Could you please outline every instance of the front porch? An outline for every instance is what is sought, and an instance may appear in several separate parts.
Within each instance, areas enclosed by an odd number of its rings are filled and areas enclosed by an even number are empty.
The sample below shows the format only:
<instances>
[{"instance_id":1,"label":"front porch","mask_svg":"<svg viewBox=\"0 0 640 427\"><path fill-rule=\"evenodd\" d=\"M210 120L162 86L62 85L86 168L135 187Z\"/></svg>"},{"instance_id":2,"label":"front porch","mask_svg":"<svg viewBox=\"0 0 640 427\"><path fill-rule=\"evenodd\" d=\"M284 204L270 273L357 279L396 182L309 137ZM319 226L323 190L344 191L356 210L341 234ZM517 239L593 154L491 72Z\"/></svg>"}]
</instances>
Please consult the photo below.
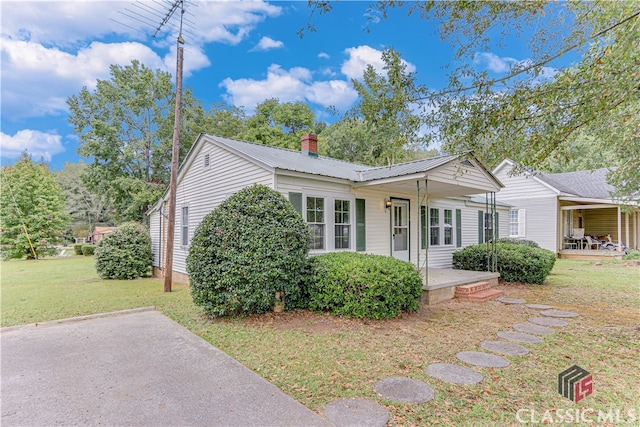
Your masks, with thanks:
<instances>
[{"instance_id":1,"label":"front porch","mask_svg":"<svg viewBox=\"0 0 640 427\"><path fill-rule=\"evenodd\" d=\"M428 305L433 305L453 298L455 294L455 290L457 286L472 284L478 282L489 282L493 288L498 285L500 274L496 272L484 272L438 268L421 268L422 276L426 275L427 284L423 286L423 290L422 301Z\"/></svg>"}]
</instances>

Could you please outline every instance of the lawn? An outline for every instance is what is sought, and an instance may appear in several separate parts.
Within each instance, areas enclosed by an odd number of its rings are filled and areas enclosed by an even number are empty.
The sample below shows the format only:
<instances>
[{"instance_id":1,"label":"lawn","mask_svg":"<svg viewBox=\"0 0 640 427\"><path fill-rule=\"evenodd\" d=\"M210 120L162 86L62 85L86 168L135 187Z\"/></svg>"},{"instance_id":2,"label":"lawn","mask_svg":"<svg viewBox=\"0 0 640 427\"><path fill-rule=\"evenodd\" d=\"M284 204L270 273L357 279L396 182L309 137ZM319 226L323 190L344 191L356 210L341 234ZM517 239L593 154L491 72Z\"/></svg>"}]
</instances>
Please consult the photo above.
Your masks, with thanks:
<instances>
[{"instance_id":1,"label":"lawn","mask_svg":"<svg viewBox=\"0 0 640 427\"><path fill-rule=\"evenodd\" d=\"M522 298L530 302L551 304L560 309L578 312L581 317L569 320L570 325L545 338L541 344L527 345L532 353L521 357L508 357L512 364L505 369L474 368L486 376L481 384L470 386L453 385L430 377L424 370L429 363L459 363L454 354L464 350L479 350L480 341L497 339L497 331L511 330L514 323L525 322L534 312L519 306L507 306L494 301L479 303L450 301L392 321L367 321L343 319L304 311L248 317L243 319L208 319L191 301L188 288L174 285L174 293L164 294L161 280L148 278L131 281L99 280L89 256L35 261L10 261L1 263L1 304L2 326L30 323L94 313L152 305L241 362L313 410L321 413L325 405L339 398L361 397L373 400L387 407L391 414L390 425L518 425L517 410L523 421L541 422L546 410L557 424L559 415L583 416L594 425L607 425L605 421L598 422L597 410L611 415L608 425L618 425L629 419L630 410L640 419L638 400L640 393L640 268L617 262L596 266L591 262L559 260L545 285L529 286L514 284L500 286L508 296ZM403 376L427 382L437 392L434 400L422 405L398 404L381 398L374 391L375 382L391 376ZM557 394L557 375L575 363L593 374L594 393L577 404Z\"/></svg>"}]
</instances>

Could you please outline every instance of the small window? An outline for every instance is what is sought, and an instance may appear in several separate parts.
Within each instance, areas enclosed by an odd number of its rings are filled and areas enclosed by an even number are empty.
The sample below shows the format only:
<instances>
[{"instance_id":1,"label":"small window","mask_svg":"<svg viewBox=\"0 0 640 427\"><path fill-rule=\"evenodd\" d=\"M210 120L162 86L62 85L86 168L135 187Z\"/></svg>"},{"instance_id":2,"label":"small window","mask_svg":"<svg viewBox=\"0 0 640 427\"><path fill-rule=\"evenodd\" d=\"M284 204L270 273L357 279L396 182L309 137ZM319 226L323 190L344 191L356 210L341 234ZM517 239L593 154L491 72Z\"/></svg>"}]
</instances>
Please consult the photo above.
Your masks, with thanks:
<instances>
[{"instance_id":1,"label":"small window","mask_svg":"<svg viewBox=\"0 0 640 427\"><path fill-rule=\"evenodd\" d=\"M334 215L335 249L350 249L350 236L351 232L350 215L350 201L346 200L334 200Z\"/></svg>"},{"instance_id":2,"label":"small window","mask_svg":"<svg viewBox=\"0 0 640 427\"><path fill-rule=\"evenodd\" d=\"M510 224L509 222L510 237L525 237L525 209L516 209L510 211Z\"/></svg>"},{"instance_id":3,"label":"small window","mask_svg":"<svg viewBox=\"0 0 640 427\"><path fill-rule=\"evenodd\" d=\"M430 245L435 246L440 244L440 222L439 209L431 208L430 211Z\"/></svg>"},{"instance_id":4,"label":"small window","mask_svg":"<svg viewBox=\"0 0 640 427\"><path fill-rule=\"evenodd\" d=\"M181 246L189 246L189 210L188 206L182 207L181 224Z\"/></svg>"},{"instance_id":5,"label":"small window","mask_svg":"<svg viewBox=\"0 0 640 427\"><path fill-rule=\"evenodd\" d=\"M453 211L450 209L444 209L444 225L443 223L444 229L444 245L453 245Z\"/></svg>"},{"instance_id":6,"label":"small window","mask_svg":"<svg viewBox=\"0 0 640 427\"><path fill-rule=\"evenodd\" d=\"M204 155L203 162L203 167L204 169L208 169L210 165L210 154L208 153Z\"/></svg>"},{"instance_id":7,"label":"small window","mask_svg":"<svg viewBox=\"0 0 640 427\"><path fill-rule=\"evenodd\" d=\"M324 198L314 197L307 197L306 216L308 225L309 225L312 231L312 241L310 247L313 250L320 250L325 249L325 219Z\"/></svg>"}]
</instances>

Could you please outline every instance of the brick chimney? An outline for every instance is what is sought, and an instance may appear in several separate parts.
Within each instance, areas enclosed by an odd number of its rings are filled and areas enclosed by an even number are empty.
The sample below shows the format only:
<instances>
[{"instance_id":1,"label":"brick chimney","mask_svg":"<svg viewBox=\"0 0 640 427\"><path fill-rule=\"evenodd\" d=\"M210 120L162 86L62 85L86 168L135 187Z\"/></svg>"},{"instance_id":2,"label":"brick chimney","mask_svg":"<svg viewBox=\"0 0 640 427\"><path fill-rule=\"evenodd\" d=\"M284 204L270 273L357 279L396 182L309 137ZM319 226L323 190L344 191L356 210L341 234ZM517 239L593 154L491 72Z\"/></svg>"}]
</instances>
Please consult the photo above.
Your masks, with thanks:
<instances>
[{"instance_id":1,"label":"brick chimney","mask_svg":"<svg viewBox=\"0 0 640 427\"><path fill-rule=\"evenodd\" d=\"M317 136L313 134L307 133L309 134L304 134L301 138L301 149L302 153L306 154L312 157L318 157L317 140Z\"/></svg>"}]
</instances>

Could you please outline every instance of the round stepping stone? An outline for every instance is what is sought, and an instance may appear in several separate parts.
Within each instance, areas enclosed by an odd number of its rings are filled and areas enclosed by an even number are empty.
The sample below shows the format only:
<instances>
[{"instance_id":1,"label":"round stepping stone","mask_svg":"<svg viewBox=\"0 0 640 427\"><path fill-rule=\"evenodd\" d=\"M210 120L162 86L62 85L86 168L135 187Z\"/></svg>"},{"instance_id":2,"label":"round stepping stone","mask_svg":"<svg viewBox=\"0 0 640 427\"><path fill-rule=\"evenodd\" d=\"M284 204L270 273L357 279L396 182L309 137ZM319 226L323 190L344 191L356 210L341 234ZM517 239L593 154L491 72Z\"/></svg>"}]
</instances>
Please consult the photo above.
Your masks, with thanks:
<instances>
[{"instance_id":1,"label":"round stepping stone","mask_svg":"<svg viewBox=\"0 0 640 427\"><path fill-rule=\"evenodd\" d=\"M435 394L433 389L428 385L423 382L403 377L393 377L380 381L374 386L377 393L384 397L394 401L412 403L424 403L433 399Z\"/></svg>"},{"instance_id":2,"label":"round stepping stone","mask_svg":"<svg viewBox=\"0 0 640 427\"><path fill-rule=\"evenodd\" d=\"M529 319L529 322L539 325L545 326L558 327L563 327L568 325L569 323L563 320L554 318L544 317L533 317Z\"/></svg>"},{"instance_id":3,"label":"round stepping stone","mask_svg":"<svg viewBox=\"0 0 640 427\"><path fill-rule=\"evenodd\" d=\"M484 367L501 368L509 366L510 362L502 357L495 355L483 352L469 351L465 351L457 353L456 357L464 362L472 365Z\"/></svg>"},{"instance_id":4,"label":"round stepping stone","mask_svg":"<svg viewBox=\"0 0 640 427\"><path fill-rule=\"evenodd\" d=\"M497 333L498 337L508 340L522 343L537 344L542 342L542 339L536 336L525 333L520 332L506 331L502 331Z\"/></svg>"},{"instance_id":5,"label":"round stepping stone","mask_svg":"<svg viewBox=\"0 0 640 427\"><path fill-rule=\"evenodd\" d=\"M506 297L501 297L503 298L498 298L500 299L496 300L506 304L524 304L526 301L523 299L512 298Z\"/></svg>"},{"instance_id":6,"label":"round stepping stone","mask_svg":"<svg viewBox=\"0 0 640 427\"><path fill-rule=\"evenodd\" d=\"M552 329L544 326L528 323L520 323L514 325L514 329L517 331L529 334L538 335L548 335L553 333L555 331Z\"/></svg>"},{"instance_id":7,"label":"round stepping stone","mask_svg":"<svg viewBox=\"0 0 640 427\"><path fill-rule=\"evenodd\" d=\"M525 355L529 353L528 349L520 345L513 343L501 341L485 341L481 343L481 347L487 350L506 355L521 356Z\"/></svg>"},{"instance_id":8,"label":"round stepping stone","mask_svg":"<svg viewBox=\"0 0 640 427\"><path fill-rule=\"evenodd\" d=\"M539 313L545 316L552 317L561 318L565 318L576 317L580 314L573 312L557 310L546 310Z\"/></svg>"},{"instance_id":9,"label":"round stepping stone","mask_svg":"<svg viewBox=\"0 0 640 427\"><path fill-rule=\"evenodd\" d=\"M340 427L354 426L383 427L389 422L389 413L386 408L374 402L364 399L343 399L334 402L326 406L324 410L324 416L336 425Z\"/></svg>"},{"instance_id":10,"label":"round stepping stone","mask_svg":"<svg viewBox=\"0 0 640 427\"><path fill-rule=\"evenodd\" d=\"M546 310L553 309L554 307L549 305L541 304L526 304L526 307L533 309L540 310Z\"/></svg>"},{"instance_id":11,"label":"round stepping stone","mask_svg":"<svg viewBox=\"0 0 640 427\"><path fill-rule=\"evenodd\" d=\"M484 376L478 372L460 365L444 363L438 363L427 366L426 370L428 374L436 378L449 382L457 384L475 384L483 381Z\"/></svg>"}]
</instances>

